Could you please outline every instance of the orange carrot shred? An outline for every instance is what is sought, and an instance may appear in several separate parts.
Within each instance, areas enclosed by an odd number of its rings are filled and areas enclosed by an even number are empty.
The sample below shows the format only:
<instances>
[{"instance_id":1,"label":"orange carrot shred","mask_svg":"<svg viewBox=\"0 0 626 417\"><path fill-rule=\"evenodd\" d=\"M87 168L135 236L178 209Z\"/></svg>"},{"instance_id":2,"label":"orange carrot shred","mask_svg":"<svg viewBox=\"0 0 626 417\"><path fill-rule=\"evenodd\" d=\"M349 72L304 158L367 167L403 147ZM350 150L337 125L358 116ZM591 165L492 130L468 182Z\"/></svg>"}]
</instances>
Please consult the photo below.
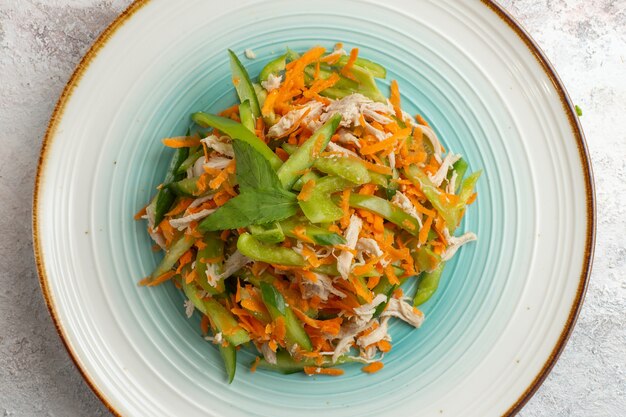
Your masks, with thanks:
<instances>
[{"instance_id":1,"label":"orange carrot shred","mask_svg":"<svg viewBox=\"0 0 626 417\"><path fill-rule=\"evenodd\" d=\"M433 217L429 216L424 223L422 228L420 229L418 237L420 244L424 244L426 241L433 221Z\"/></svg>"},{"instance_id":2,"label":"orange carrot shred","mask_svg":"<svg viewBox=\"0 0 626 417\"><path fill-rule=\"evenodd\" d=\"M350 188L343 190L342 194L341 203L341 207L340 207L343 211L343 215L340 222L341 225L344 229L348 227L349 223L350 216L349 203L351 192Z\"/></svg>"},{"instance_id":3,"label":"orange carrot shred","mask_svg":"<svg viewBox=\"0 0 626 417\"><path fill-rule=\"evenodd\" d=\"M311 366L305 366L304 369L305 374L310 375L320 375L339 376L344 374L343 369L335 368L326 368Z\"/></svg>"},{"instance_id":4,"label":"orange carrot shred","mask_svg":"<svg viewBox=\"0 0 626 417\"><path fill-rule=\"evenodd\" d=\"M358 48L353 48L350 53L350 54L349 58L347 62L341 70L341 74L348 78L353 80L356 81L356 77L352 74L351 70L358 56L359 50Z\"/></svg>"},{"instance_id":5,"label":"orange carrot shred","mask_svg":"<svg viewBox=\"0 0 626 417\"><path fill-rule=\"evenodd\" d=\"M197 135L193 137L175 137L163 139L162 142L165 146L172 148L179 148L197 146L201 144L200 139Z\"/></svg>"},{"instance_id":6,"label":"orange carrot shred","mask_svg":"<svg viewBox=\"0 0 626 417\"><path fill-rule=\"evenodd\" d=\"M363 371L370 374L375 373L381 370L384 366L382 362L374 362L369 364L362 368L362 372Z\"/></svg>"},{"instance_id":7,"label":"orange carrot shred","mask_svg":"<svg viewBox=\"0 0 626 417\"><path fill-rule=\"evenodd\" d=\"M315 186L315 180L313 179L309 179L303 186L297 198L300 201L308 201L311 196L313 190Z\"/></svg>"},{"instance_id":8,"label":"orange carrot shred","mask_svg":"<svg viewBox=\"0 0 626 417\"><path fill-rule=\"evenodd\" d=\"M258 355L255 359L254 363L251 365L250 370L253 374L255 372L259 363L261 358Z\"/></svg>"},{"instance_id":9,"label":"orange carrot shred","mask_svg":"<svg viewBox=\"0 0 626 417\"><path fill-rule=\"evenodd\" d=\"M400 93L398 84L396 80L391 80L391 86L390 91L391 89L390 101L393 107L395 112L398 119L402 120L401 101Z\"/></svg>"}]
</instances>

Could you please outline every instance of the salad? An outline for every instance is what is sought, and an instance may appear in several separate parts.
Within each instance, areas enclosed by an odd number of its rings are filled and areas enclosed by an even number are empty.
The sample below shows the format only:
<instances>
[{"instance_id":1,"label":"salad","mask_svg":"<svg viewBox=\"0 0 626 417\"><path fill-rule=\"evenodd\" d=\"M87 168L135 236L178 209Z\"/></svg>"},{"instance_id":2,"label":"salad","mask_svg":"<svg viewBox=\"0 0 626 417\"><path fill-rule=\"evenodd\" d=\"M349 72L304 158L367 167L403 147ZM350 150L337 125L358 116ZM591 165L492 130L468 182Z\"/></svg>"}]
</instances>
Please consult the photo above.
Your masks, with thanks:
<instances>
[{"instance_id":1,"label":"salad","mask_svg":"<svg viewBox=\"0 0 626 417\"><path fill-rule=\"evenodd\" d=\"M135 216L148 220L148 233L165 255L152 274L139 283L151 287L170 282L185 293L185 314L201 313L201 332L221 350L230 383L235 375L237 350L243 345L254 347L259 353L252 366L285 373L342 375L341 363L362 362L364 372L372 373L383 369L382 357L392 350L393 342L388 332L390 319L402 320L417 329L425 319L418 307L429 299L437 289L445 265L461 246L477 238L472 232L454 235L467 207L476 199L474 188L481 172L465 176L468 166L461 156L445 149L429 124L419 115L413 117L402 110L398 82L391 81L389 99L380 90L375 79L386 77L385 67L358 56L358 47L347 53L339 43L330 51L318 46L300 54L290 50L267 64L254 83L235 53L229 50L232 81L241 102L216 115L199 112L191 116L193 124L186 136L162 139L165 146L173 149L173 156L163 182L151 202ZM416 294L404 294L402 284L410 280L417 280Z\"/></svg>"}]
</instances>

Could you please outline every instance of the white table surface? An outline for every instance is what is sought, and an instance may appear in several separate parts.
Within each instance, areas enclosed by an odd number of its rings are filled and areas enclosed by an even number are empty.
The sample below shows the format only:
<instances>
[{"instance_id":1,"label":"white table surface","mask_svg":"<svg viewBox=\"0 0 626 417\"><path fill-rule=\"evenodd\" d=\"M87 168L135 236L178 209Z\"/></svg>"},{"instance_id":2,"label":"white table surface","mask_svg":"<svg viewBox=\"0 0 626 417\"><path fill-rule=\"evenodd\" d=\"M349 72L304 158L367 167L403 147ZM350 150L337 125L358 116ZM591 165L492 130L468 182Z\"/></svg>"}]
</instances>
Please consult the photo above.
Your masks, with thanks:
<instances>
[{"instance_id":1,"label":"white table surface","mask_svg":"<svg viewBox=\"0 0 626 417\"><path fill-rule=\"evenodd\" d=\"M53 107L77 63L97 36L131 0L0 0L0 416L104 416L110 414L87 386L73 365L54 328L40 292L32 253L31 230L31 197L40 144ZM574 332L562 356L547 380L519 415L525 417L549 416L593 417L626 416L626 229L626 0L500 0L506 9L518 19L538 42L558 71L572 98L585 111L582 118L595 173L598 216L596 253L593 272L585 304Z\"/></svg>"}]
</instances>

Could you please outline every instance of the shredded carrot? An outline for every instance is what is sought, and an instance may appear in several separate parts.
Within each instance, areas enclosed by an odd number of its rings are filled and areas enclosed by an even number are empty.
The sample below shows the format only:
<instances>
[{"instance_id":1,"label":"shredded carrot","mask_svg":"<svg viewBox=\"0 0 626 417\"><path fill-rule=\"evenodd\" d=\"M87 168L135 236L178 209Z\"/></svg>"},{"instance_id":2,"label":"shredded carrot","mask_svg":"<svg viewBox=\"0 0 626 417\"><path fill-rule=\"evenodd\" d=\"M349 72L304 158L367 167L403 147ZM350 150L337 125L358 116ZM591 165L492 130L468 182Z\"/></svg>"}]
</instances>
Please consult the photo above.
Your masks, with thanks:
<instances>
[{"instance_id":1,"label":"shredded carrot","mask_svg":"<svg viewBox=\"0 0 626 417\"><path fill-rule=\"evenodd\" d=\"M373 299L373 294L363 282L354 276L351 276L349 281L353 286L356 294L367 302L371 302Z\"/></svg>"},{"instance_id":2,"label":"shredded carrot","mask_svg":"<svg viewBox=\"0 0 626 417\"><path fill-rule=\"evenodd\" d=\"M340 221L341 227L344 229L348 227L350 219L349 201L350 201L351 190L348 188L344 190L343 189L340 208L342 209L343 215Z\"/></svg>"},{"instance_id":3,"label":"shredded carrot","mask_svg":"<svg viewBox=\"0 0 626 417\"><path fill-rule=\"evenodd\" d=\"M201 332L205 335L208 334L210 321L208 316L204 315L203 314L200 323Z\"/></svg>"},{"instance_id":4,"label":"shredded carrot","mask_svg":"<svg viewBox=\"0 0 626 417\"><path fill-rule=\"evenodd\" d=\"M172 270L173 271L168 271L164 273L156 278L154 280L145 282L143 279L140 283L140 285L152 286L156 286L161 284L169 280L176 275L176 272Z\"/></svg>"},{"instance_id":5,"label":"shredded carrot","mask_svg":"<svg viewBox=\"0 0 626 417\"><path fill-rule=\"evenodd\" d=\"M418 239L420 243L420 244L424 244L426 241L433 221L433 217L432 216L428 216L422 227L419 232Z\"/></svg>"},{"instance_id":6,"label":"shredded carrot","mask_svg":"<svg viewBox=\"0 0 626 417\"><path fill-rule=\"evenodd\" d=\"M349 58L347 62L341 70L341 74L350 79L356 81L356 77L353 75L351 71L353 66L355 62L358 57L359 50L360 49L356 48L351 49L351 50Z\"/></svg>"},{"instance_id":7,"label":"shredded carrot","mask_svg":"<svg viewBox=\"0 0 626 417\"><path fill-rule=\"evenodd\" d=\"M354 159L362 163L368 170L382 174L388 175L392 175L392 171L391 168L387 167L387 166L374 164L361 159L351 157L350 159Z\"/></svg>"},{"instance_id":8,"label":"shredded carrot","mask_svg":"<svg viewBox=\"0 0 626 417\"><path fill-rule=\"evenodd\" d=\"M311 366L305 366L304 369L305 374L310 375L320 375L339 376L344 374L344 370L337 368L327 368Z\"/></svg>"},{"instance_id":9,"label":"shredded carrot","mask_svg":"<svg viewBox=\"0 0 626 417\"><path fill-rule=\"evenodd\" d=\"M230 200L232 196L226 190L222 190L215 194L213 198L213 200L218 207L219 207L223 206L226 202Z\"/></svg>"},{"instance_id":10,"label":"shredded carrot","mask_svg":"<svg viewBox=\"0 0 626 417\"><path fill-rule=\"evenodd\" d=\"M286 334L286 330L285 319L281 316L282 317L277 317L274 322L274 328L273 335L279 340L284 340Z\"/></svg>"},{"instance_id":11,"label":"shredded carrot","mask_svg":"<svg viewBox=\"0 0 626 417\"><path fill-rule=\"evenodd\" d=\"M313 179L309 179L303 186L297 198L300 201L308 201L312 194L312 192L315 187L315 180Z\"/></svg>"},{"instance_id":12,"label":"shredded carrot","mask_svg":"<svg viewBox=\"0 0 626 417\"><path fill-rule=\"evenodd\" d=\"M197 146L201 144L200 139L197 135L192 137L175 137L163 139L162 142L165 146L172 148L179 148Z\"/></svg>"},{"instance_id":13,"label":"shredded carrot","mask_svg":"<svg viewBox=\"0 0 626 417\"><path fill-rule=\"evenodd\" d=\"M268 94L261 110L261 112L263 116L267 116L271 115L274 111L274 106L279 93L278 89L274 89Z\"/></svg>"},{"instance_id":14,"label":"shredded carrot","mask_svg":"<svg viewBox=\"0 0 626 417\"><path fill-rule=\"evenodd\" d=\"M384 367L383 363L379 361L380 362L374 362L369 364L362 368L362 372L363 371L370 374L375 373L379 371Z\"/></svg>"},{"instance_id":15,"label":"shredded carrot","mask_svg":"<svg viewBox=\"0 0 626 417\"><path fill-rule=\"evenodd\" d=\"M193 198L189 198L183 197L177 203L170 211L166 213L166 216L175 216L185 212L189 206L194 200Z\"/></svg>"},{"instance_id":16,"label":"shredded carrot","mask_svg":"<svg viewBox=\"0 0 626 417\"><path fill-rule=\"evenodd\" d=\"M391 350L392 346L390 342L386 340L380 340L377 344L378 349L382 352L388 352Z\"/></svg>"},{"instance_id":17,"label":"shredded carrot","mask_svg":"<svg viewBox=\"0 0 626 417\"><path fill-rule=\"evenodd\" d=\"M469 205L470 205L476 200L477 194L475 191L468 199L466 204Z\"/></svg>"},{"instance_id":18,"label":"shredded carrot","mask_svg":"<svg viewBox=\"0 0 626 417\"><path fill-rule=\"evenodd\" d=\"M393 285L399 285L400 283L398 279L395 274L393 267L390 263L384 267L384 271L385 275L390 283Z\"/></svg>"},{"instance_id":19,"label":"shredded carrot","mask_svg":"<svg viewBox=\"0 0 626 417\"><path fill-rule=\"evenodd\" d=\"M239 111L239 105L237 104L235 104L218 113L219 116L226 117L230 117L231 114L240 112ZM217 135L215 132L213 134Z\"/></svg>"},{"instance_id":20,"label":"shredded carrot","mask_svg":"<svg viewBox=\"0 0 626 417\"><path fill-rule=\"evenodd\" d=\"M148 204L141 209L134 215L134 220L140 220L145 214L146 216L146 210L148 206Z\"/></svg>"},{"instance_id":21,"label":"shredded carrot","mask_svg":"<svg viewBox=\"0 0 626 417\"><path fill-rule=\"evenodd\" d=\"M380 276L371 276L370 278L369 276L367 283L367 287L371 290L372 290L377 286L380 281Z\"/></svg>"},{"instance_id":22,"label":"shredded carrot","mask_svg":"<svg viewBox=\"0 0 626 417\"><path fill-rule=\"evenodd\" d=\"M376 184L369 183L364 185L359 189L358 194L363 195L374 195L378 187Z\"/></svg>"},{"instance_id":23,"label":"shredded carrot","mask_svg":"<svg viewBox=\"0 0 626 417\"><path fill-rule=\"evenodd\" d=\"M332 87L338 82L340 78L337 73L332 73L332 75L325 79L320 79L315 81L308 90L303 93L303 96L307 98L311 98L322 91L328 88Z\"/></svg>"},{"instance_id":24,"label":"shredded carrot","mask_svg":"<svg viewBox=\"0 0 626 417\"><path fill-rule=\"evenodd\" d=\"M362 147L360 153L363 155L368 155L387 149L393 149L395 146L398 140L407 136L410 134L410 128L400 130L388 138L374 144Z\"/></svg>"},{"instance_id":25,"label":"shredded carrot","mask_svg":"<svg viewBox=\"0 0 626 417\"><path fill-rule=\"evenodd\" d=\"M290 155L283 149L279 147L275 150L276 155L283 161L287 161L289 159Z\"/></svg>"},{"instance_id":26,"label":"shredded carrot","mask_svg":"<svg viewBox=\"0 0 626 417\"><path fill-rule=\"evenodd\" d=\"M186 284L190 284L191 282L195 281L197 277L197 273L195 269L188 273L186 274L184 278L185 278L185 282Z\"/></svg>"},{"instance_id":27,"label":"shredded carrot","mask_svg":"<svg viewBox=\"0 0 626 417\"><path fill-rule=\"evenodd\" d=\"M426 126L429 126L429 123L419 114L418 113L415 117L415 118L419 124Z\"/></svg>"},{"instance_id":28,"label":"shredded carrot","mask_svg":"<svg viewBox=\"0 0 626 417\"><path fill-rule=\"evenodd\" d=\"M255 372L259 363L261 358L258 355L255 359L254 363L251 365L250 370L253 374Z\"/></svg>"},{"instance_id":29,"label":"shredded carrot","mask_svg":"<svg viewBox=\"0 0 626 417\"><path fill-rule=\"evenodd\" d=\"M396 80L391 80L391 86L390 91L391 89L390 101L394 109L397 118L401 120L403 119L402 115L401 104L401 100L399 88L398 84Z\"/></svg>"},{"instance_id":30,"label":"shredded carrot","mask_svg":"<svg viewBox=\"0 0 626 417\"><path fill-rule=\"evenodd\" d=\"M295 227L293 231L293 233L296 237L302 241L310 243L313 243L313 241L306 233L306 228L302 225L298 225L300 226Z\"/></svg>"}]
</instances>

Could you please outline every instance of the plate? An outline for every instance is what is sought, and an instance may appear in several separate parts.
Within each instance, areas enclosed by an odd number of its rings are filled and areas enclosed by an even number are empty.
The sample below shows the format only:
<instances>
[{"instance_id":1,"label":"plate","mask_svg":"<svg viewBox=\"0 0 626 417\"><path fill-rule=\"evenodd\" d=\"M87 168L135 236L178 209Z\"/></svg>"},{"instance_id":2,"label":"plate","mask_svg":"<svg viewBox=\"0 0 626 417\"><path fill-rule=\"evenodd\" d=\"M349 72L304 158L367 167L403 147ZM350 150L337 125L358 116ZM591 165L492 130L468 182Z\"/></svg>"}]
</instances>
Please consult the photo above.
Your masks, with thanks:
<instances>
[{"instance_id":1,"label":"plate","mask_svg":"<svg viewBox=\"0 0 626 417\"><path fill-rule=\"evenodd\" d=\"M396 416L491 416L516 414L552 368L572 329L584 295L593 253L595 216L592 175L583 134L561 82L537 46L512 18L492 1L421 0L363 1L237 1L136 1L102 35L81 62L59 100L44 140L36 183L34 210L34 243L42 289L60 335L87 382L113 413L126 416L305 416ZM160 138L184 133L192 110L216 111L234 103L226 50L253 49L259 58L243 61L253 75L287 46L300 51L318 43L329 47L341 40L347 48L359 46L361 55L386 65L389 79L398 79L405 109L425 115L449 149L466 156L472 170L483 169L477 203L470 208L461 228L477 232L479 242L463 248L446 269L441 289L423 308L427 322L418 331L396 322L391 330L394 346L381 372L369 376L353 365L342 378L249 372L250 354L239 355L238 375L232 386L226 385L218 352L199 336L198 319L185 319L182 297L171 285L149 290L136 285L158 261L142 223L132 221L133 214L144 205L162 177L171 154L161 146Z\"/></svg>"}]
</instances>

